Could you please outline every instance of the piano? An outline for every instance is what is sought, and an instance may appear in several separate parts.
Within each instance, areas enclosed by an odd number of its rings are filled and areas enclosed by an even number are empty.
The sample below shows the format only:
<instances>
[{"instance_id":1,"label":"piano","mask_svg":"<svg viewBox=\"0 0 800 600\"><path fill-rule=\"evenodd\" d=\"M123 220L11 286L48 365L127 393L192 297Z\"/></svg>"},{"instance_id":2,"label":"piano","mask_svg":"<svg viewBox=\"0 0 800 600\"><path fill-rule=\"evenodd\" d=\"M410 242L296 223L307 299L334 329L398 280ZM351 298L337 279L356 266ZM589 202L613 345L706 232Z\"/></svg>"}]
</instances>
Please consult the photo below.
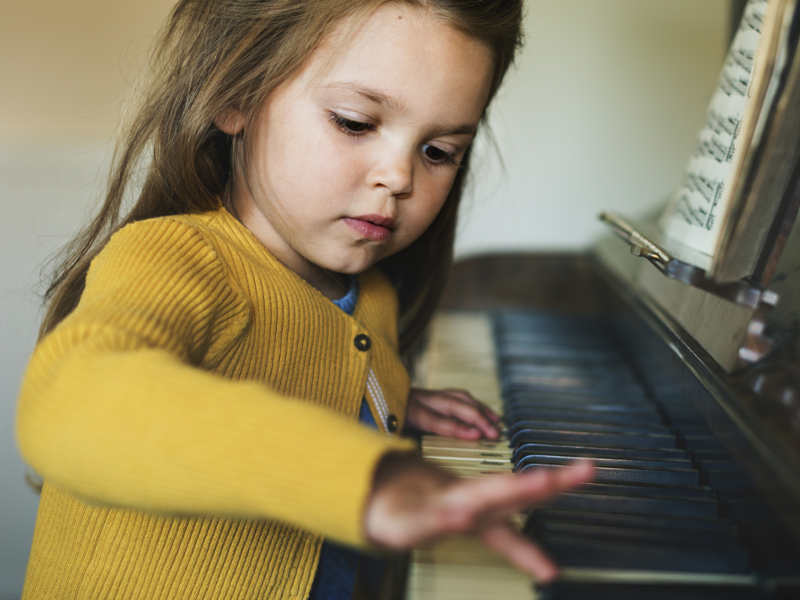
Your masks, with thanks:
<instances>
[{"instance_id":1,"label":"piano","mask_svg":"<svg viewBox=\"0 0 800 600\"><path fill-rule=\"evenodd\" d=\"M420 442L425 459L469 478L501 471L553 468L580 456L594 460L597 479L519 516L518 525L562 566L558 581L544 587L536 584L466 536L412 552L402 596L408 600L492 598L517 599L800 599L800 219L800 115L800 60L795 52L791 73L782 90L787 101L770 119L759 156L761 168L750 171L745 187L768 197L774 210L747 277L723 281L651 243L606 216L626 243L610 235L587 253L499 253L472 257L455 263L438 316L434 319L416 377L421 386L467 388L504 416L505 432L500 442L467 442L425 435Z\"/></svg>"}]
</instances>

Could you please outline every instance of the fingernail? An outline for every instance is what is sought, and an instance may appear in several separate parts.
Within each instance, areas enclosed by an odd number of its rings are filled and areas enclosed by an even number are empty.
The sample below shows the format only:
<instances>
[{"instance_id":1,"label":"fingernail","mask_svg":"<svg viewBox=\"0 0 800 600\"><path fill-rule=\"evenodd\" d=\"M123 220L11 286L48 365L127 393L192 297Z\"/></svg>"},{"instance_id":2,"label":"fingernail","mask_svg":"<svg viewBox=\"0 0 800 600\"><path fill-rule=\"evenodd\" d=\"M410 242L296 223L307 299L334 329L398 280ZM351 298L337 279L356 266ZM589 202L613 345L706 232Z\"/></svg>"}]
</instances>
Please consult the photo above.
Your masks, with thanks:
<instances>
[{"instance_id":1,"label":"fingernail","mask_svg":"<svg viewBox=\"0 0 800 600\"><path fill-rule=\"evenodd\" d=\"M541 579L542 582L550 582L555 579L558 575L558 569L554 567L551 571L542 578Z\"/></svg>"}]
</instances>

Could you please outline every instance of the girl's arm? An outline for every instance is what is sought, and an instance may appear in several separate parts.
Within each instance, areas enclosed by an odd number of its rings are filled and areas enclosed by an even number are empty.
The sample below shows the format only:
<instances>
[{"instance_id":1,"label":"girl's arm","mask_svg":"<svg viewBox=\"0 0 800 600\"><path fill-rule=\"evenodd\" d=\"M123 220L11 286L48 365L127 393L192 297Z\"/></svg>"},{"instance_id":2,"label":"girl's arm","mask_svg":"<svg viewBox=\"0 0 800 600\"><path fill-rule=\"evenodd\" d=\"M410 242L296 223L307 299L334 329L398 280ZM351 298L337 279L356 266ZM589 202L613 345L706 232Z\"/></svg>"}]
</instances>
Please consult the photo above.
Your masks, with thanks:
<instances>
[{"instance_id":1,"label":"girl's arm","mask_svg":"<svg viewBox=\"0 0 800 600\"><path fill-rule=\"evenodd\" d=\"M92 264L80 305L36 347L22 385L17 418L17 437L23 456L46 480L91 502L171 514L208 514L246 518L276 518L351 543L364 543L363 512L376 463L390 450L412 448L412 443L374 432L328 410L282 395L257 382L234 381L198 368L197 363L225 360L227 347L248 322L248 307L229 283L215 252L195 229L179 221L165 219L134 224L118 233Z\"/></svg>"}]
</instances>

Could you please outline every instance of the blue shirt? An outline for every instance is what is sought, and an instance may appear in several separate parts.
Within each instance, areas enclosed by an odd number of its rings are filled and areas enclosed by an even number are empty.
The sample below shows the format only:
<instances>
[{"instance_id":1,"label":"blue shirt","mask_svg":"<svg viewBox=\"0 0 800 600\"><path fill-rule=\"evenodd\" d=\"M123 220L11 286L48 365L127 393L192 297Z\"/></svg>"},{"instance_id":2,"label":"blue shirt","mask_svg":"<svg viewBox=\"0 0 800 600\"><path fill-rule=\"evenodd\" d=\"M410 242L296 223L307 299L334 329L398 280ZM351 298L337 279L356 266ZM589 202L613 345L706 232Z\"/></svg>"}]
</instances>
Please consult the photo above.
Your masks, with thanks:
<instances>
[{"instance_id":1,"label":"blue shirt","mask_svg":"<svg viewBox=\"0 0 800 600\"><path fill-rule=\"evenodd\" d=\"M348 547L325 540L322 547L317 571L310 595L310 600L351 600L354 591L356 574L360 565L370 587L377 589L384 569L383 561ZM332 302L348 314L352 315L358 299L358 282L356 277L352 277L350 287L346 295ZM378 428L365 397L360 407L359 418L360 422L373 428Z\"/></svg>"}]
</instances>

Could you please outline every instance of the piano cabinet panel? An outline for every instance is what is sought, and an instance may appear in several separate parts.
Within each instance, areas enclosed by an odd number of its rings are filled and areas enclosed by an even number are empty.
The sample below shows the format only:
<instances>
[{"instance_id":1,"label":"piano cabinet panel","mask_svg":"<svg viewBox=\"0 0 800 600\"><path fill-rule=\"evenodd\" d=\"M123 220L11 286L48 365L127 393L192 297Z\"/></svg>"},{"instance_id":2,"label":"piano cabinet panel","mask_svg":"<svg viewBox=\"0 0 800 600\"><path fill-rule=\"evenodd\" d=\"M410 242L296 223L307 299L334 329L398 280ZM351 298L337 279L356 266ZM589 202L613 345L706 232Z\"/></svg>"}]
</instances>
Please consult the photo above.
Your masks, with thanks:
<instances>
[{"instance_id":1,"label":"piano cabinet panel","mask_svg":"<svg viewBox=\"0 0 800 600\"><path fill-rule=\"evenodd\" d=\"M607 289L597 277L595 261L588 255L577 253L520 253L487 254L463 259L454 264L440 305L442 310L483 310L507 308L533 308L563 313L593 314L606 311L611 308Z\"/></svg>"}]
</instances>

